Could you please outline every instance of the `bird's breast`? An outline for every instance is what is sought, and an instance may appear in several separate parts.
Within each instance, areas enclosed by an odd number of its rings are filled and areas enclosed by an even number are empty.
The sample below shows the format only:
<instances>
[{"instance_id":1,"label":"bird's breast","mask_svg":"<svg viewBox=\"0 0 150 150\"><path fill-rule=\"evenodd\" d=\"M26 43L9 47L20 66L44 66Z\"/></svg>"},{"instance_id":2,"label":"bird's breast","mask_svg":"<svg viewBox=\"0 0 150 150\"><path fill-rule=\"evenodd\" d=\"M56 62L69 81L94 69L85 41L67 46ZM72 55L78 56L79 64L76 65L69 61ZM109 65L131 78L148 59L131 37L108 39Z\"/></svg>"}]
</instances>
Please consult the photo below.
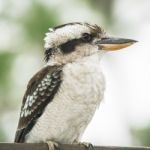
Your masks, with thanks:
<instances>
[{"instance_id":1,"label":"bird's breast","mask_svg":"<svg viewBox=\"0 0 150 150\"><path fill-rule=\"evenodd\" d=\"M64 69L64 73L63 82L60 91L63 90L63 95L65 92L67 97L68 95L71 102L72 101L76 103L81 104L87 105L87 107L91 104L96 104L102 99L105 86L104 79L99 63L82 63L84 62L80 63L68 64Z\"/></svg>"},{"instance_id":2,"label":"bird's breast","mask_svg":"<svg viewBox=\"0 0 150 150\"><path fill-rule=\"evenodd\" d=\"M78 141L91 119L96 109L103 97L104 87L104 79L100 67L98 63L88 63L84 62L80 63L70 63L64 67L63 72L62 82L59 89L52 102L47 105L44 112L37 122L35 126L32 130L29 137L31 142L34 136L36 136L35 140L40 141L53 140L62 143L73 143L74 141Z\"/></svg>"}]
</instances>

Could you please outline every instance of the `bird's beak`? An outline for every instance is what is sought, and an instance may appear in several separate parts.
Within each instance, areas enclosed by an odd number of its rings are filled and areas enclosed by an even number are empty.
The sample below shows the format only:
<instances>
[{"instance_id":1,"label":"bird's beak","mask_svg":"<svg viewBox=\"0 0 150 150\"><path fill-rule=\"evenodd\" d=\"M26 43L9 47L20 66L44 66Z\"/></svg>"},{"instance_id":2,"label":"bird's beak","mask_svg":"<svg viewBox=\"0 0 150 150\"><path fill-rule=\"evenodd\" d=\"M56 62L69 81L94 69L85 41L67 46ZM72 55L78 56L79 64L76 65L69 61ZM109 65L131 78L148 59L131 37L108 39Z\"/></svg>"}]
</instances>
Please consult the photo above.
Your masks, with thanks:
<instances>
[{"instance_id":1,"label":"bird's beak","mask_svg":"<svg viewBox=\"0 0 150 150\"><path fill-rule=\"evenodd\" d=\"M101 39L96 41L95 44L98 45L99 49L103 50L112 51L118 50L129 46L135 43L136 41L137 43L137 41L130 39L116 38L110 37L106 37L108 38L103 38Z\"/></svg>"}]
</instances>

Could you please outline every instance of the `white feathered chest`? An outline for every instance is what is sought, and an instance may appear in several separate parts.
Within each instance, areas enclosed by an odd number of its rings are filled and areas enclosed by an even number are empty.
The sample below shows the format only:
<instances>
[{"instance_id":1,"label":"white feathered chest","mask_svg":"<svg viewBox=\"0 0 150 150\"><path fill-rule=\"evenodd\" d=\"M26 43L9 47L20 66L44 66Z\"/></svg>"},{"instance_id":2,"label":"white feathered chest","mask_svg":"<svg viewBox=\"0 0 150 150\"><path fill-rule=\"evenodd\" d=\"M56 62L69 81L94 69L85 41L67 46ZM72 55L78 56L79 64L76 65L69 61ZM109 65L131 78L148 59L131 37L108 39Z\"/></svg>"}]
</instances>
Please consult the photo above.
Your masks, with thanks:
<instances>
[{"instance_id":1,"label":"white feathered chest","mask_svg":"<svg viewBox=\"0 0 150 150\"><path fill-rule=\"evenodd\" d=\"M102 100L105 86L104 79L103 75L100 68L99 60L98 56L93 55L84 59L83 61L78 62L70 63L64 66L63 73L63 80L60 87L58 92L55 96L53 100L46 107L44 112L26 138L26 142L30 141L31 142L40 142L50 140L57 142L70 144L79 141L84 131L91 120L94 113L101 100Z\"/></svg>"}]
</instances>

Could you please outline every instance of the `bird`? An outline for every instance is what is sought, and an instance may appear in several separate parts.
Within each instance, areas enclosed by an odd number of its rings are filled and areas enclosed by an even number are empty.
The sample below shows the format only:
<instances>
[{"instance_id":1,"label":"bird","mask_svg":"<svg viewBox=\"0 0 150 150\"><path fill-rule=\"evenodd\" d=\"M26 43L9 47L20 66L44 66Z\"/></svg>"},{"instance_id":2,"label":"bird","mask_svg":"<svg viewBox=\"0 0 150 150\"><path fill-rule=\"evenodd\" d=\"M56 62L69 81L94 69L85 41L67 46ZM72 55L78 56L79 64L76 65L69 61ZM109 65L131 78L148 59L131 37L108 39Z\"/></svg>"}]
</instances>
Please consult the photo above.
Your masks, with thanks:
<instances>
[{"instance_id":1,"label":"bird","mask_svg":"<svg viewBox=\"0 0 150 150\"><path fill-rule=\"evenodd\" d=\"M14 142L17 143L41 143L50 141L63 144L70 144L79 143L85 130L93 117L96 110L99 106L104 97L105 85L105 79L100 66L101 59L106 52L118 50L129 46L136 42L135 40L122 38L117 38L109 36L106 33L99 25L82 22L72 22L50 28L45 37L44 52L45 65L31 78L27 86L27 88L23 98L19 120Z\"/></svg>"}]
</instances>

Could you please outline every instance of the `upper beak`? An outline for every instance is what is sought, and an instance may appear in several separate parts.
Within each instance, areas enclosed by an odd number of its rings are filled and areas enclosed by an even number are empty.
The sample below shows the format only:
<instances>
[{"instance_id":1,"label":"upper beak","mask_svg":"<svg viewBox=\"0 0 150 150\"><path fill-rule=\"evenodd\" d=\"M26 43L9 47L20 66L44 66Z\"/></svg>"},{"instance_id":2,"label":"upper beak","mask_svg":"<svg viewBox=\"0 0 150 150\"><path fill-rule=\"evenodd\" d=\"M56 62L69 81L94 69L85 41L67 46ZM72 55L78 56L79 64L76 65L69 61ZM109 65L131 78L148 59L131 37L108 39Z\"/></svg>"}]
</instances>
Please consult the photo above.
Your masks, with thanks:
<instances>
[{"instance_id":1,"label":"upper beak","mask_svg":"<svg viewBox=\"0 0 150 150\"><path fill-rule=\"evenodd\" d=\"M119 38L107 37L109 38L103 38L100 40L98 40L94 43L99 46L100 49L104 50L113 51L121 49L129 46L135 43L136 42L138 41L136 41L131 39L127 39Z\"/></svg>"}]
</instances>

